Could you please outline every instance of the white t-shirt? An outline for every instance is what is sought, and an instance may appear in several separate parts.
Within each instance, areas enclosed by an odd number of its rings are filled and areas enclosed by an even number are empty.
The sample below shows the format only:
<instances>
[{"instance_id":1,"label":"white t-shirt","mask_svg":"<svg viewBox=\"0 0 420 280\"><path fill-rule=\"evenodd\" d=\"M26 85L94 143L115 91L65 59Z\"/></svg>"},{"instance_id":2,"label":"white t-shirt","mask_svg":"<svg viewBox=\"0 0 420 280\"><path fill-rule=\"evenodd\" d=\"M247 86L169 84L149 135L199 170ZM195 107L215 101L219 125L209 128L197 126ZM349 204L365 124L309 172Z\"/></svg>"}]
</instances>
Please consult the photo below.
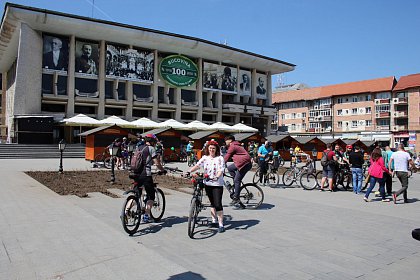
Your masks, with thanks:
<instances>
[{"instance_id":1,"label":"white t-shirt","mask_svg":"<svg viewBox=\"0 0 420 280\"><path fill-rule=\"evenodd\" d=\"M411 158L409 153L404 151L396 151L398 152L394 152L391 156L392 161L393 159L394 165L394 170L397 171L403 171L408 172L408 163Z\"/></svg>"},{"instance_id":2,"label":"white t-shirt","mask_svg":"<svg viewBox=\"0 0 420 280\"><path fill-rule=\"evenodd\" d=\"M224 160L222 156L218 156L213 158L209 156L204 155L198 162L197 165L204 169L204 174L208 174L209 178L209 179L213 179L217 177L217 173L221 170L222 174L217 181L212 181L205 182L206 185L213 186L223 186L224 182L223 177L223 173L225 165Z\"/></svg>"}]
</instances>

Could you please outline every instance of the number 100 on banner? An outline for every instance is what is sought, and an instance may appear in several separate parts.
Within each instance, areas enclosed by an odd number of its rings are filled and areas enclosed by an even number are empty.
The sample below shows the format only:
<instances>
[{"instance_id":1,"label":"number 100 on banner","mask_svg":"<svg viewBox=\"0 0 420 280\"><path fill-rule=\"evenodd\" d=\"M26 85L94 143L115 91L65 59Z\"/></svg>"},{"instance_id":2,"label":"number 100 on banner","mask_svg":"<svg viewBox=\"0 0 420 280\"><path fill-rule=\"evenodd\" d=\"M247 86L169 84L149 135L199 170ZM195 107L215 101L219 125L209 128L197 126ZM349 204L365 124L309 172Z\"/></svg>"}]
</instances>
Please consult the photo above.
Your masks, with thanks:
<instances>
[{"instance_id":1,"label":"number 100 on banner","mask_svg":"<svg viewBox=\"0 0 420 280\"><path fill-rule=\"evenodd\" d=\"M168 83L176 87L181 87L190 86L197 82L198 76L198 67L193 61L186 57L179 55L173 55L163 58L159 66L160 76Z\"/></svg>"}]
</instances>

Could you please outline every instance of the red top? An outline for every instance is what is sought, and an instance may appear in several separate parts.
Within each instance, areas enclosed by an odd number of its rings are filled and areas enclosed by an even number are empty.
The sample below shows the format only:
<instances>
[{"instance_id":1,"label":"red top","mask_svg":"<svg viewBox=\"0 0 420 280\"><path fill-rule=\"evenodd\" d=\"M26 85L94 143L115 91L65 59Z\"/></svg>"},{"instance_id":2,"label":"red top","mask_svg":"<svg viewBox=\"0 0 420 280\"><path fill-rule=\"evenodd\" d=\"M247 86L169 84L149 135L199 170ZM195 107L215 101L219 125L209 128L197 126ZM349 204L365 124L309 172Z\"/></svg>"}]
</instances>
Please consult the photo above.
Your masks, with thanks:
<instances>
[{"instance_id":1,"label":"red top","mask_svg":"<svg viewBox=\"0 0 420 280\"><path fill-rule=\"evenodd\" d=\"M238 141L232 141L229 145L229 147L225 156L224 157L225 163L232 157L234 163L236 167L240 170L246 165L251 162L251 158L248 153L241 145Z\"/></svg>"},{"instance_id":2,"label":"red top","mask_svg":"<svg viewBox=\"0 0 420 280\"><path fill-rule=\"evenodd\" d=\"M373 161L371 157L370 162L371 164L368 171L370 175L376 178L383 178L383 172L389 172L387 168L385 167L383 158L381 157L377 159L379 160Z\"/></svg>"},{"instance_id":3,"label":"red top","mask_svg":"<svg viewBox=\"0 0 420 280\"><path fill-rule=\"evenodd\" d=\"M334 151L330 150L324 150L324 153L327 153L327 160L331 161L332 160L334 159L335 153Z\"/></svg>"}]
</instances>

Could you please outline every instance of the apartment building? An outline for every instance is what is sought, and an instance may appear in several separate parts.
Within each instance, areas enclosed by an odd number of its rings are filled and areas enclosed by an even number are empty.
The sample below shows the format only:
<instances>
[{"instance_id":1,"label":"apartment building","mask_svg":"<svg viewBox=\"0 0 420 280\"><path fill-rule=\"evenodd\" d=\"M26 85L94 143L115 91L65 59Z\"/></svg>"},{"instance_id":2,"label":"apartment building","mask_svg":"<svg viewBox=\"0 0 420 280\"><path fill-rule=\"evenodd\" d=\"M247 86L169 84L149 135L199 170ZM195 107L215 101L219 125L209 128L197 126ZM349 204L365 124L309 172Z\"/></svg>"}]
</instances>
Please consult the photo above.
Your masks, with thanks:
<instances>
[{"instance_id":1,"label":"apartment building","mask_svg":"<svg viewBox=\"0 0 420 280\"><path fill-rule=\"evenodd\" d=\"M395 77L390 77L312 88L305 88L297 90L273 92L273 103L278 109L278 125L294 136L316 135L322 137L329 137L380 141L386 144L395 145L402 142L407 146L414 146L416 142L420 118L419 111L420 107L419 100L420 74L401 77L398 83Z\"/></svg>"},{"instance_id":2,"label":"apartment building","mask_svg":"<svg viewBox=\"0 0 420 280\"><path fill-rule=\"evenodd\" d=\"M271 101L272 92L271 83L272 75L294 70L295 65L283 61L201 39L172 33L52 11L7 3L1 23L0 38L0 71L3 75L2 108L3 127L1 135L14 143L26 123L25 117L54 118L55 124L51 129L55 140L78 134L78 128L56 126L61 119L81 113L99 119L114 115L129 121L143 117L147 117L155 121L173 119L186 123L196 119L209 124L221 121L228 124L243 123L259 129L262 134L270 133L270 126L276 110Z\"/></svg>"}]
</instances>

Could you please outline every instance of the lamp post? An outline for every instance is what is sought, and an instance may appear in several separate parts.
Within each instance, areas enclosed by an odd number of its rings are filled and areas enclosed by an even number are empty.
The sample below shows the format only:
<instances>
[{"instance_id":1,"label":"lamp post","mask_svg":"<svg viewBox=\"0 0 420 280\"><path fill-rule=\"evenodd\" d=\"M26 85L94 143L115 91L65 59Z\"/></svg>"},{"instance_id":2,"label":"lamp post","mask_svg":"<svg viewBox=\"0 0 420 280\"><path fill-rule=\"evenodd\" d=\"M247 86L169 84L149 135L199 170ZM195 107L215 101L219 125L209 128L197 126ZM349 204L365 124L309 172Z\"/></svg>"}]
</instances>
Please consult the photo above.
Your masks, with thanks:
<instances>
[{"instance_id":1,"label":"lamp post","mask_svg":"<svg viewBox=\"0 0 420 280\"><path fill-rule=\"evenodd\" d=\"M66 144L63 138L58 144L58 146L60 153L60 158L59 173L63 174L63 165L62 161L63 157L63 151L65 150Z\"/></svg>"},{"instance_id":2,"label":"lamp post","mask_svg":"<svg viewBox=\"0 0 420 280\"><path fill-rule=\"evenodd\" d=\"M312 155L314 160L313 164L314 166L314 170L316 170L316 166L317 154L317 149L316 151L315 146L312 150Z\"/></svg>"},{"instance_id":3,"label":"lamp post","mask_svg":"<svg viewBox=\"0 0 420 280\"><path fill-rule=\"evenodd\" d=\"M111 156L111 184L114 184L115 180L115 157L117 154L119 147L115 145L114 146L114 143L109 146L109 152Z\"/></svg>"}]
</instances>

